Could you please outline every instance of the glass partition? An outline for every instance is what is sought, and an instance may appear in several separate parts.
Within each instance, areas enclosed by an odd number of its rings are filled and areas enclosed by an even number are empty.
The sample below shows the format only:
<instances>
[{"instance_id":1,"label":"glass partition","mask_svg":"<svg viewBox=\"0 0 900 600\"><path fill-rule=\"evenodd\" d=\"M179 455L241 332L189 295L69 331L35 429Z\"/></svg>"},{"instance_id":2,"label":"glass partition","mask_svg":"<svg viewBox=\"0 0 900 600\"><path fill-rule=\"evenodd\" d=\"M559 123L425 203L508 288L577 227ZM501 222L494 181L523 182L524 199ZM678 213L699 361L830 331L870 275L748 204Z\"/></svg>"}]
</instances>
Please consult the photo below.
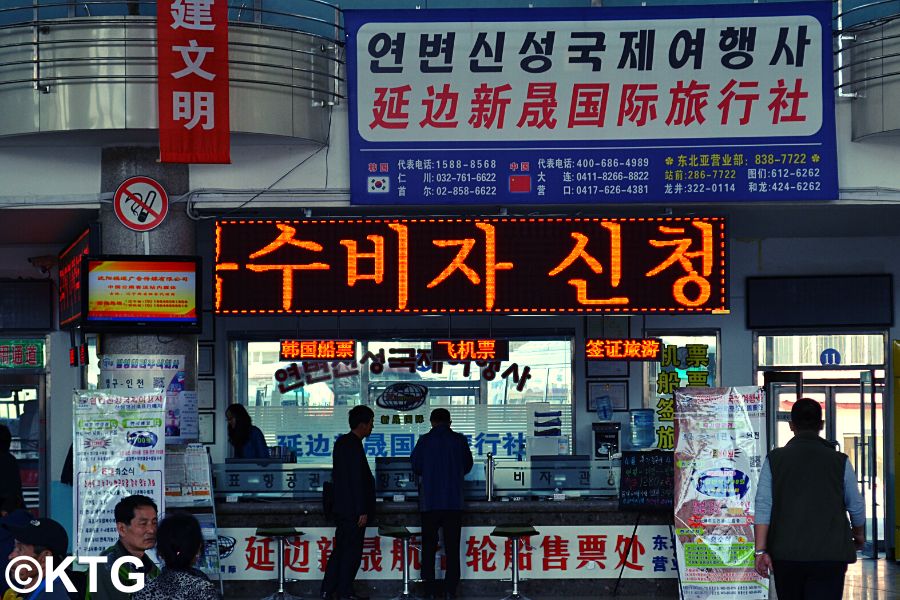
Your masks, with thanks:
<instances>
[{"instance_id":1,"label":"glass partition","mask_svg":"<svg viewBox=\"0 0 900 600\"><path fill-rule=\"evenodd\" d=\"M347 431L346 411L356 404L370 404L376 411L376 429L364 444L369 458L409 456L417 437L429 430L428 415L436 405L450 408L454 429L468 436L475 461L488 454L523 460L529 425L527 405L537 402L560 406L559 428L563 436L573 439L572 339L511 340L509 359L498 363L439 363L430 361L430 340L357 340L355 347L355 361L279 362L279 341L235 341L235 364L244 372L236 374L239 398L246 404L255 425L261 428L270 446L285 446L296 452L298 463L318 462L331 456L330 447L336 437ZM378 407L378 399L391 386L412 382L427 390L423 405L405 412Z\"/></svg>"}]
</instances>

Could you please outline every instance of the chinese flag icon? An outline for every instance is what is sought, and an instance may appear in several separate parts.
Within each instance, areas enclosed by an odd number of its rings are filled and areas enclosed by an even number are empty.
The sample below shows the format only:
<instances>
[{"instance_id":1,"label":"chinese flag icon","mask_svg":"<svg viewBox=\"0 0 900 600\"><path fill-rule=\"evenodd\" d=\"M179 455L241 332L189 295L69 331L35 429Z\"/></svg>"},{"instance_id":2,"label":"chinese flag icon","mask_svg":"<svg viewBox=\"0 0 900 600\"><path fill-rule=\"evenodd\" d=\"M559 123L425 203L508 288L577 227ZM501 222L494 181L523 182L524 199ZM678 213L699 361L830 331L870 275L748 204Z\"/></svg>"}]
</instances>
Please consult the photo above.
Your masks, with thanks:
<instances>
[{"instance_id":1,"label":"chinese flag icon","mask_svg":"<svg viewBox=\"0 0 900 600\"><path fill-rule=\"evenodd\" d=\"M530 193L531 189L531 175L509 175L509 189L510 193Z\"/></svg>"},{"instance_id":2,"label":"chinese flag icon","mask_svg":"<svg viewBox=\"0 0 900 600\"><path fill-rule=\"evenodd\" d=\"M377 177L368 177L367 181L368 193L388 193L390 189L389 181L389 177L385 176L381 176Z\"/></svg>"}]
</instances>

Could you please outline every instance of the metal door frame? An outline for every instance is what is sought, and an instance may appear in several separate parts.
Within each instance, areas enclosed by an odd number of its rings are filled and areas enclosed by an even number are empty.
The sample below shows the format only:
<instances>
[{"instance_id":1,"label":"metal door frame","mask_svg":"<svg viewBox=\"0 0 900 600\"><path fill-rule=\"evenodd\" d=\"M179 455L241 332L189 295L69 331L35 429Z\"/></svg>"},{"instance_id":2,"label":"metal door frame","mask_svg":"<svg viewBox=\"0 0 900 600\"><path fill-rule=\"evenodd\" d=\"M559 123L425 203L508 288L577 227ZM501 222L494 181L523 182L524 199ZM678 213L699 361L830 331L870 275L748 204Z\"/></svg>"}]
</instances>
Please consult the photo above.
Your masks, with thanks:
<instances>
[{"instance_id":1,"label":"metal door frame","mask_svg":"<svg viewBox=\"0 0 900 600\"><path fill-rule=\"evenodd\" d=\"M877 559L882 540L887 555L892 543L887 537L893 518L888 457L891 453L889 446L890 435L888 427L890 423L886 364L879 369L874 366L850 366L842 368L827 367L828 371L844 371L857 374L857 378L837 379L833 378L813 379L804 379L803 374L825 369L798 368L793 366L760 368L755 364L755 372L762 372L769 407L767 444L770 449L774 448L777 428L777 408L773 403L772 384L785 383L796 385L796 398L804 397L804 391L821 393L824 387L825 405L825 438L836 442L836 409L835 390L843 387L859 393L860 435L865 433L867 411L871 410L869 427L871 432L869 444L858 443L856 449L857 463L853 465L861 493L873 516L866 530L866 541L870 543L866 553L871 559ZM878 393L882 394L882 436L876 435L877 427L875 410L863 407L868 400L873 406ZM869 477L871 473L877 473L877 447L879 443L883 445L884 459L880 490ZM884 526L880 532L876 515L879 501L884 503ZM862 379L867 373L871 379L870 397L866 399L866 391ZM875 377L875 370L884 370L885 376L880 378Z\"/></svg>"}]
</instances>

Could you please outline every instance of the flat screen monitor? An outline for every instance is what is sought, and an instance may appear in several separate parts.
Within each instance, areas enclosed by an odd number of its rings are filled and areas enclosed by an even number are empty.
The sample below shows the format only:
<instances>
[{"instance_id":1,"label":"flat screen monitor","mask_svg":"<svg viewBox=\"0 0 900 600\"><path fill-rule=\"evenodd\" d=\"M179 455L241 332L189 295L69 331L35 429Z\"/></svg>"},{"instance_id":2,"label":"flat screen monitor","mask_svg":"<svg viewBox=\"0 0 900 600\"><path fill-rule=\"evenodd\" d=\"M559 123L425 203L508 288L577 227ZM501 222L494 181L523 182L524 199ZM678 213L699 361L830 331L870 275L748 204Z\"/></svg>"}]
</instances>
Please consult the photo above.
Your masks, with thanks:
<instances>
[{"instance_id":1,"label":"flat screen monitor","mask_svg":"<svg viewBox=\"0 0 900 600\"><path fill-rule=\"evenodd\" d=\"M84 256L82 268L83 329L87 331L106 332L156 333L199 333L201 329L201 317L200 258L195 256L167 256L105 255L107 256Z\"/></svg>"},{"instance_id":2,"label":"flat screen monitor","mask_svg":"<svg viewBox=\"0 0 900 600\"><path fill-rule=\"evenodd\" d=\"M857 328L884 328L893 326L893 283L891 274L862 274L856 275L777 277L748 277L746 281L747 307L746 311L747 327L753 329L852 327Z\"/></svg>"}]
</instances>

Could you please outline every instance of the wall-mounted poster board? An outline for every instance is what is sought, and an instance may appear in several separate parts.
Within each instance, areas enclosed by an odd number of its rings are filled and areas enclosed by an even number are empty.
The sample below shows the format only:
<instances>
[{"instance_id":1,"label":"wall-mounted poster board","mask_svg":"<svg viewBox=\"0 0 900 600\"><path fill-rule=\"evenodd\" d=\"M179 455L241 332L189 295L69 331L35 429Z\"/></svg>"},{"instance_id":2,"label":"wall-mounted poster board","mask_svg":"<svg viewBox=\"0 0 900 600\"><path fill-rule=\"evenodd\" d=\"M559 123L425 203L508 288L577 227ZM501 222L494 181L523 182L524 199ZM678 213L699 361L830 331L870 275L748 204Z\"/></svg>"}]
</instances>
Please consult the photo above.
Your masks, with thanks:
<instances>
[{"instance_id":1,"label":"wall-mounted poster board","mask_svg":"<svg viewBox=\"0 0 900 600\"><path fill-rule=\"evenodd\" d=\"M674 512L674 470L673 453L659 450L649 451L626 451L622 453L621 473L619 495L619 509L642 512Z\"/></svg>"}]
</instances>

